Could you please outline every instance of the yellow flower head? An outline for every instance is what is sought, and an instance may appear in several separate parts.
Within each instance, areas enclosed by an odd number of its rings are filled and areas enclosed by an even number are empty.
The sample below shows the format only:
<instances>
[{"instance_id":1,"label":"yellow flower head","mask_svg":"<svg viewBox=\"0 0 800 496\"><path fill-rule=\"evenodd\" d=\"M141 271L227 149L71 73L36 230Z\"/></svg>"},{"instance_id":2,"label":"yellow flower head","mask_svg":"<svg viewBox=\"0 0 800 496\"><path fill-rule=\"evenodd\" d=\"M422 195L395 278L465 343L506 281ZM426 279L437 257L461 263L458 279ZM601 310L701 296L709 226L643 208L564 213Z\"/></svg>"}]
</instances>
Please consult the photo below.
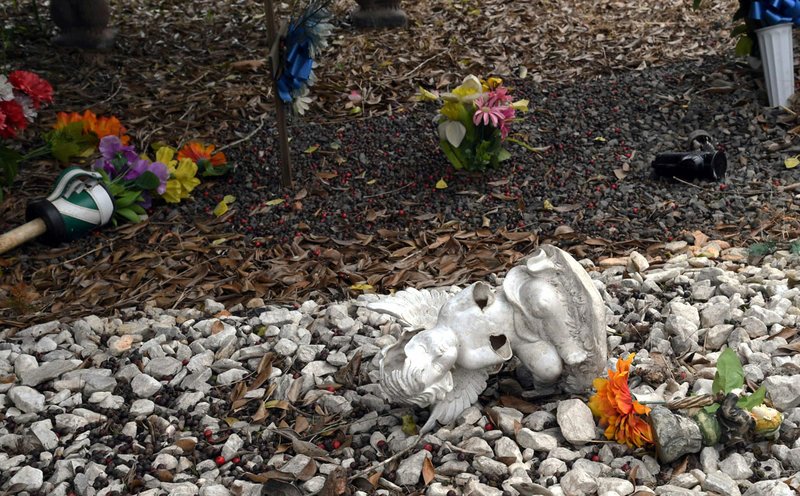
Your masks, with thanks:
<instances>
[{"instance_id":1,"label":"yellow flower head","mask_svg":"<svg viewBox=\"0 0 800 496\"><path fill-rule=\"evenodd\" d=\"M156 157L155 161L160 162L166 165L169 169L171 173L177 163L177 161L173 159L176 152L175 149L168 146L162 146L157 149L156 153Z\"/></svg>"},{"instance_id":2,"label":"yellow flower head","mask_svg":"<svg viewBox=\"0 0 800 496\"><path fill-rule=\"evenodd\" d=\"M482 93L483 89L481 82L475 75L469 75L463 80L462 84L453 90L452 93L446 93L442 94L442 98L446 101L451 102L468 102L470 103L477 99Z\"/></svg>"},{"instance_id":3,"label":"yellow flower head","mask_svg":"<svg viewBox=\"0 0 800 496\"><path fill-rule=\"evenodd\" d=\"M529 102L527 99L523 99L512 103L511 106L515 111L526 112L530 109L528 109Z\"/></svg>"},{"instance_id":4,"label":"yellow flower head","mask_svg":"<svg viewBox=\"0 0 800 496\"><path fill-rule=\"evenodd\" d=\"M419 88L419 92L417 96L418 100L423 101L434 101L439 99L439 95L434 92L427 90L421 86Z\"/></svg>"},{"instance_id":5,"label":"yellow flower head","mask_svg":"<svg viewBox=\"0 0 800 496\"><path fill-rule=\"evenodd\" d=\"M762 405L752 407L750 414L756 422L756 426L755 429L757 434L768 434L780 428L782 421L782 416L780 412L775 409Z\"/></svg>"},{"instance_id":6,"label":"yellow flower head","mask_svg":"<svg viewBox=\"0 0 800 496\"><path fill-rule=\"evenodd\" d=\"M200 180L195 177L199 167L189 158L183 158L177 163L177 167L168 164L168 168L171 174L171 178L167 182L166 191L162 197L169 203L177 203L188 197L195 187L200 184Z\"/></svg>"},{"instance_id":7,"label":"yellow flower head","mask_svg":"<svg viewBox=\"0 0 800 496\"><path fill-rule=\"evenodd\" d=\"M456 102L446 102L440 110L440 113L446 117L450 120L455 121L459 120L460 115L463 109L463 104Z\"/></svg>"},{"instance_id":8,"label":"yellow flower head","mask_svg":"<svg viewBox=\"0 0 800 496\"><path fill-rule=\"evenodd\" d=\"M491 77L485 81L481 80L482 86L482 91L487 92L493 90L502 84L502 79L497 77Z\"/></svg>"}]
</instances>

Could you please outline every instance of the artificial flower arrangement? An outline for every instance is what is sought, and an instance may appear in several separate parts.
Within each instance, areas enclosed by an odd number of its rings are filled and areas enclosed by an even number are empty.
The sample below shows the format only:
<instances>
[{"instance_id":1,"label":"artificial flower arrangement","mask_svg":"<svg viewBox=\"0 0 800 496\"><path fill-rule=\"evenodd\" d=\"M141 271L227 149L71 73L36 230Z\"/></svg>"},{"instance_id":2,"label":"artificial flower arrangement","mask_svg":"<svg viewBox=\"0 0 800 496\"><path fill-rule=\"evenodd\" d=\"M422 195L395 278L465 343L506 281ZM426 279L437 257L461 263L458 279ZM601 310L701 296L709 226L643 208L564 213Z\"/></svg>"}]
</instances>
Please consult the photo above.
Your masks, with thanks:
<instances>
[{"instance_id":1,"label":"artificial flower arrangement","mask_svg":"<svg viewBox=\"0 0 800 496\"><path fill-rule=\"evenodd\" d=\"M198 172L204 176L219 176L229 171L230 167L224 155L220 152L214 153L214 146L194 141L188 143L178 151L174 148L164 145L154 145L155 161L144 155L138 155L133 146L125 145L118 136L110 135L101 138L99 146L101 156L92 167L102 175L102 181L108 188L114 200L115 206L114 219L127 221L135 223L146 218L146 209L150 208L154 199L162 199L168 203L176 204L190 197L191 193L202 182L198 178Z\"/></svg>"},{"instance_id":2,"label":"artificial flower arrangement","mask_svg":"<svg viewBox=\"0 0 800 496\"><path fill-rule=\"evenodd\" d=\"M323 49L328 46L328 40L334 26L328 22L330 15L327 7L332 0L311 0L302 9L298 8L297 2L293 2L291 19L281 27L280 44L273 51L273 65L276 69L276 84L279 98L285 103L290 103L292 109L296 114L303 115L311 102L309 87L315 83L314 69L316 60Z\"/></svg>"},{"instance_id":3,"label":"artificial flower arrangement","mask_svg":"<svg viewBox=\"0 0 800 496\"><path fill-rule=\"evenodd\" d=\"M528 100L514 101L507 87L503 86L501 79L492 77L483 82L474 75L469 75L452 92L439 94L420 88L420 100L444 102L437 117L440 147L455 169L480 170L497 167L499 163L510 158L510 153L503 147L503 143L507 138L517 111L527 112Z\"/></svg>"},{"instance_id":4,"label":"artificial flower arrangement","mask_svg":"<svg viewBox=\"0 0 800 496\"><path fill-rule=\"evenodd\" d=\"M53 99L53 89L49 82L32 72L17 70L5 75L0 75L0 138L7 140L16 138L36 117L39 109L45 104L52 103ZM19 152L4 146L0 146L0 186L11 186L18 172L18 166L23 157ZM3 193L0 187L0 201L3 197Z\"/></svg>"},{"instance_id":5,"label":"artificial flower arrangement","mask_svg":"<svg viewBox=\"0 0 800 496\"><path fill-rule=\"evenodd\" d=\"M727 348L719 355L711 395L693 396L665 404L669 409L683 411L698 424L705 445L712 446L718 443L738 442L747 438L759 438L772 439L778 434L782 421L782 413L764 404L766 389L762 386L751 394L735 393L744 387L744 371L737 355L732 349ZM598 378L594 380L595 393L590 399L588 405L605 431L606 438L631 447L649 448L658 442L647 419L651 409L634 398L629 386L629 377L634 354L630 354L627 358L617 360L616 371L608 370L608 379Z\"/></svg>"}]
</instances>

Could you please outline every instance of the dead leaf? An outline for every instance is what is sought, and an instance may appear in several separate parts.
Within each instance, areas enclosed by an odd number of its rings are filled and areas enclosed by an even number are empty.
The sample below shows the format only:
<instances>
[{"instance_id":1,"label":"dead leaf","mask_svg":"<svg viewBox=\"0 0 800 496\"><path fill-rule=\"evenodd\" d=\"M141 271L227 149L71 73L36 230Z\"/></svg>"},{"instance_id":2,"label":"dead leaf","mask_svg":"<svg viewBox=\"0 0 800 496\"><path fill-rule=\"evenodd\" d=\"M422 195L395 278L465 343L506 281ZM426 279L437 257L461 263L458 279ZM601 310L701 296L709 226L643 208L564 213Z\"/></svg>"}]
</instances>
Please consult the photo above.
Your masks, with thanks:
<instances>
[{"instance_id":1,"label":"dead leaf","mask_svg":"<svg viewBox=\"0 0 800 496\"><path fill-rule=\"evenodd\" d=\"M251 59L249 60L244 60L238 61L231 63L231 69L242 72L249 71L256 71L260 69L266 63L266 59Z\"/></svg>"},{"instance_id":2,"label":"dead leaf","mask_svg":"<svg viewBox=\"0 0 800 496\"><path fill-rule=\"evenodd\" d=\"M356 382L359 375L362 361L362 351L359 349L348 363L337 371L333 376L337 383L348 386L352 386L356 385Z\"/></svg>"},{"instance_id":3,"label":"dead leaf","mask_svg":"<svg viewBox=\"0 0 800 496\"><path fill-rule=\"evenodd\" d=\"M539 407L529 402L517 397L508 395L502 395L499 400L501 405L506 407L513 408L525 414L529 414L539 410Z\"/></svg>"},{"instance_id":4,"label":"dead leaf","mask_svg":"<svg viewBox=\"0 0 800 496\"><path fill-rule=\"evenodd\" d=\"M424 482L426 486L430 484L434 479L435 477L435 469L432 462L430 457L425 457L422 468L422 474Z\"/></svg>"},{"instance_id":5,"label":"dead leaf","mask_svg":"<svg viewBox=\"0 0 800 496\"><path fill-rule=\"evenodd\" d=\"M177 446L185 453L191 453L195 448L197 444L196 440L188 438L184 438L176 441L175 444Z\"/></svg>"},{"instance_id":6,"label":"dead leaf","mask_svg":"<svg viewBox=\"0 0 800 496\"><path fill-rule=\"evenodd\" d=\"M378 471L377 471L368 477L368 480L373 487L373 488L377 487L381 477L382 477L382 472Z\"/></svg>"},{"instance_id":7,"label":"dead leaf","mask_svg":"<svg viewBox=\"0 0 800 496\"><path fill-rule=\"evenodd\" d=\"M303 433L309 428L310 424L305 417L301 415L296 418L295 422L294 431L299 434Z\"/></svg>"},{"instance_id":8,"label":"dead leaf","mask_svg":"<svg viewBox=\"0 0 800 496\"><path fill-rule=\"evenodd\" d=\"M322 489L318 494L321 496L340 496L347 491L347 478L345 470L340 467L336 467L328 476Z\"/></svg>"},{"instance_id":9,"label":"dead leaf","mask_svg":"<svg viewBox=\"0 0 800 496\"><path fill-rule=\"evenodd\" d=\"M556 228L554 232L555 237L556 236L564 236L569 234L573 234L575 232L574 229L569 226L565 225L561 225Z\"/></svg>"}]
</instances>

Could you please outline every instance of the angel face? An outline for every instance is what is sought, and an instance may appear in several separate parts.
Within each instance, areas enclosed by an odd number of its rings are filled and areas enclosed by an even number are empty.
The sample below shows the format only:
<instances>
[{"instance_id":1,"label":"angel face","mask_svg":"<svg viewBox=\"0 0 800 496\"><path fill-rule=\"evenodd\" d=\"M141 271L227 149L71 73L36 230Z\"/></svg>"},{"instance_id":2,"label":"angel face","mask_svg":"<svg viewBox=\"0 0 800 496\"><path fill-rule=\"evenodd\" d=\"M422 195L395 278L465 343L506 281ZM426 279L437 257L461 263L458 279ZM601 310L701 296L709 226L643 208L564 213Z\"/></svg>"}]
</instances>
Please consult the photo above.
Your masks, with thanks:
<instances>
[{"instance_id":1,"label":"angel face","mask_svg":"<svg viewBox=\"0 0 800 496\"><path fill-rule=\"evenodd\" d=\"M495 298L491 288L483 283L475 283L457 294L445 304L440 312L437 327L444 325L454 330L459 341L458 365L471 369L477 369L495 366L509 359L512 354L509 342L506 336L513 330L512 308L502 299Z\"/></svg>"},{"instance_id":2,"label":"angel face","mask_svg":"<svg viewBox=\"0 0 800 496\"><path fill-rule=\"evenodd\" d=\"M426 387L443 381L454 365L458 354L458 343L454 331L443 327L437 326L433 328L419 332L415 337L411 339L404 349L406 357L404 366L407 370L407 374L421 387Z\"/></svg>"}]
</instances>

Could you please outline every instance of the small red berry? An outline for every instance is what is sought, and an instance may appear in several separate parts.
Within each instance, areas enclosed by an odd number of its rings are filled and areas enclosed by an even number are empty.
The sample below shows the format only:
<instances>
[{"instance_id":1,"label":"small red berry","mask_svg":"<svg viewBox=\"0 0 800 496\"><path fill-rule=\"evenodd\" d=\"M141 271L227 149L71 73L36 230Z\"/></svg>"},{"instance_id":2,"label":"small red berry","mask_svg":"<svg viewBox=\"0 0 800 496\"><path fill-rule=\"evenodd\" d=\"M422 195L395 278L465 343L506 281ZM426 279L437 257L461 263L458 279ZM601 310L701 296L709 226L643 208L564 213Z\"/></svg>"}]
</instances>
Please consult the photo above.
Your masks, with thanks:
<instances>
[{"instance_id":1,"label":"small red berry","mask_svg":"<svg viewBox=\"0 0 800 496\"><path fill-rule=\"evenodd\" d=\"M719 185L719 189L722 191L726 190L727 188L727 184L723 183Z\"/></svg>"},{"instance_id":2,"label":"small red berry","mask_svg":"<svg viewBox=\"0 0 800 496\"><path fill-rule=\"evenodd\" d=\"M383 449L387 444L388 443L384 440L379 440L377 443L378 448Z\"/></svg>"},{"instance_id":3,"label":"small red berry","mask_svg":"<svg viewBox=\"0 0 800 496\"><path fill-rule=\"evenodd\" d=\"M239 464L241 461L240 456L239 458L238 456L231 459L231 462L235 464Z\"/></svg>"},{"instance_id":4,"label":"small red berry","mask_svg":"<svg viewBox=\"0 0 800 496\"><path fill-rule=\"evenodd\" d=\"M335 392L335 388L333 386L329 386L325 389L329 392L333 393Z\"/></svg>"},{"instance_id":5,"label":"small red berry","mask_svg":"<svg viewBox=\"0 0 800 496\"><path fill-rule=\"evenodd\" d=\"M433 450L433 445L429 443L423 446L423 449L429 452L432 452Z\"/></svg>"},{"instance_id":6,"label":"small red berry","mask_svg":"<svg viewBox=\"0 0 800 496\"><path fill-rule=\"evenodd\" d=\"M182 362L181 362L183 366L184 366L188 365L189 361L189 359L183 359Z\"/></svg>"},{"instance_id":7,"label":"small red berry","mask_svg":"<svg viewBox=\"0 0 800 496\"><path fill-rule=\"evenodd\" d=\"M321 442L317 444L317 447L321 449L325 450L326 448L324 443Z\"/></svg>"},{"instance_id":8,"label":"small red berry","mask_svg":"<svg viewBox=\"0 0 800 496\"><path fill-rule=\"evenodd\" d=\"M342 444L341 441L337 440L332 441L332 445L333 449L338 449L340 448Z\"/></svg>"},{"instance_id":9,"label":"small red berry","mask_svg":"<svg viewBox=\"0 0 800 496\"><path fill-rule=\"evenodd\" d=\"M630 469L630 465L628 463L624 463L626 464L622 465L621 469L626 472Z\"/></svg>"},{"instance_id":10,"label":"small red berry","mask_svg":"<svg viewBox=\"0 0 800 496\"><path fill-rule=\"evenodd\" d=\"M492 423L487 423L484 427L485 431L490 431L494 430L495 427L494 426Z\"/></svg>"},{"instance_id":11,"label":"small red berry","mask_svg":"<svg viewBox=\"0 0 800 496\"><path fill-rule=\"evenodd\" d=\"M600 459L599 455L595 454L591 456L591 461L595 462L599 462L600 460Z\"/></svg>"},{"instance_id":12,"label":"small red berry","mask_svg":"<svg viewBox=\"0 0 800 496\"><path fill-rule=\"evenodd\" d=\"M225 464L226 461L224 457L220 455L215 458L215 462L217 465L221 465Z\"/></svg>"},{"instance_id":13,"label":"small red berry","mask_svg":"<svg viewBox=\"0 0 800 496\"><path fill-rule=\"evenodd\" d=\"M213 431L209 428L208 428L204 430L204 436L207 438L209 438L213 436Z\"/></svg>"}]
</instances>

